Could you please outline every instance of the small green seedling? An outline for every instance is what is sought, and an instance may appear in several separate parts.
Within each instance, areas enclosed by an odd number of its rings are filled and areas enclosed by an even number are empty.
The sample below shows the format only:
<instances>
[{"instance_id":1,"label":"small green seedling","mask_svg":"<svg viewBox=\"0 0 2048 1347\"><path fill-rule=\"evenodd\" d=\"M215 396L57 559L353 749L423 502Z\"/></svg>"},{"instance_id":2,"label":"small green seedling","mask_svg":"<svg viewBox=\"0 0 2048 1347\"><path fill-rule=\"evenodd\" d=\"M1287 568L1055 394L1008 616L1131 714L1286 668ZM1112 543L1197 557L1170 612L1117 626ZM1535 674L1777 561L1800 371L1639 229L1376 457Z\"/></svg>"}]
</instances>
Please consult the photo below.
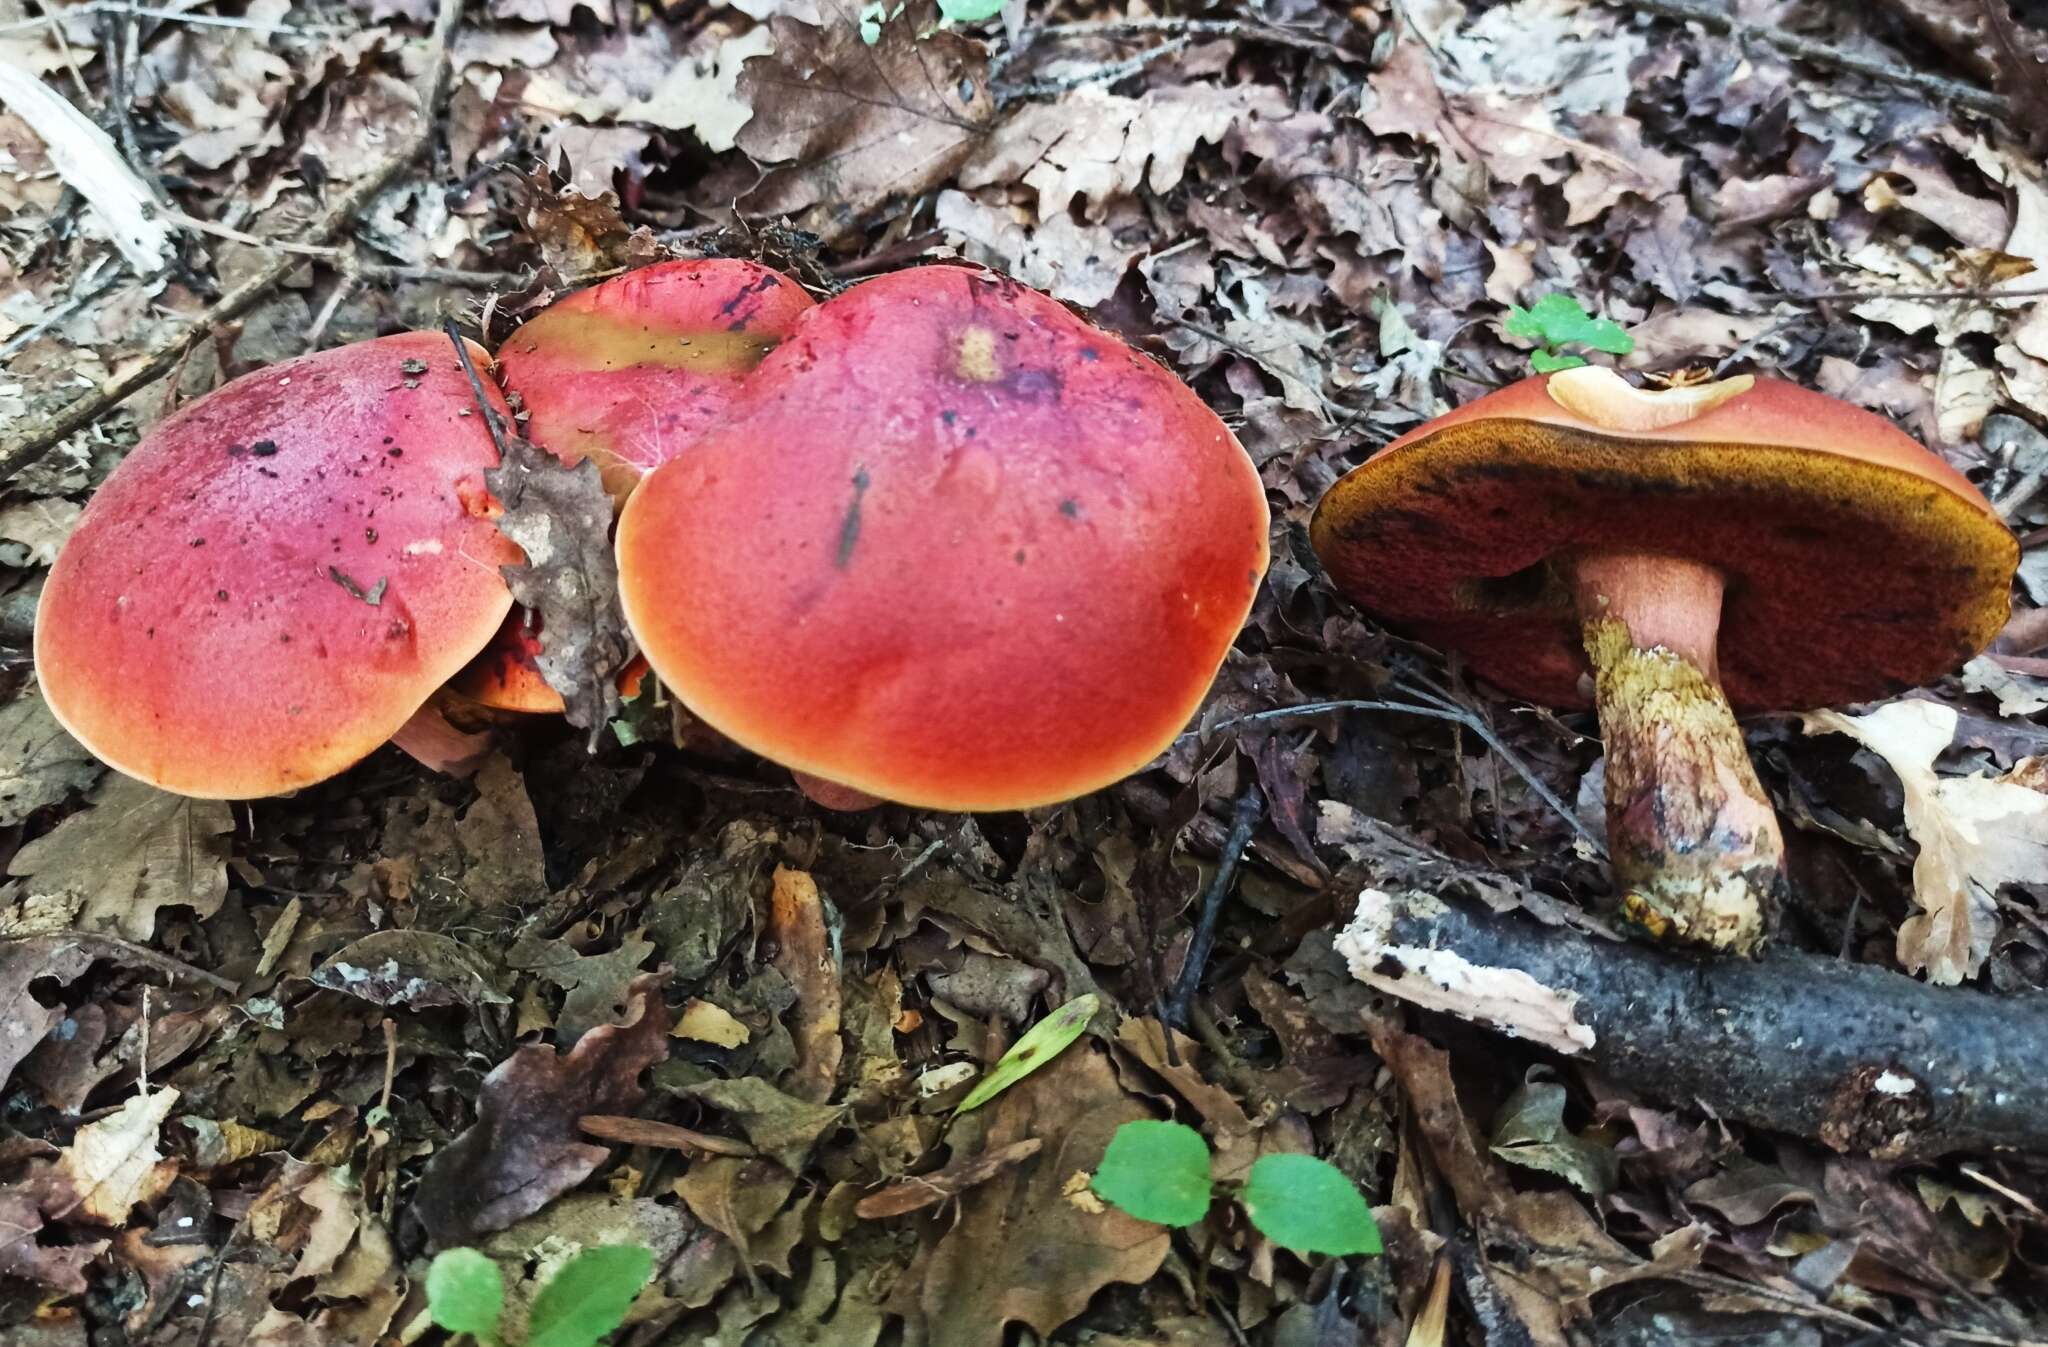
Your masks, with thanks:
<instances>
[{"instance_id":1,"label":"small green seedling","mask_svg":"<svg viewBox=\"0 0 2048 1347\"><path fill-rule=\"evenodd\" d=\"M629 1307L653 1274L652 1251L637 1244L588 1247L566 1261L532 1300L523 1347L596 1347L620 1326ZM429 1313L434 1323L450 1333L467 1334L484 1347L505 1347L500 1324L504 1300L503 1278L496 1264L476 1249L456 1248L438 1254L427 1272L426 1287Z\"/></svg>"},{"instance_id":2,"label":"small green seedling","mask_svg":"<svg viewBox=\"0 0 2048 1347\"><path fill-rule=\"evenodd\" d=\"M1382 1241L1368 1205L1352 1181L1337 1168L1314 1156L1274 1153L1257 1159L1241 1184L1230 1186L1253 1226L1274 1243L1301 1254L1381 1254ZM1138 1121L1119 1126L1093 1178L1092 1192L1138 1219L1169 1226L1190 1226L1204 1219L1215 1195L1209 1146L1196 1130L1174 1122Z\"/></svg>"},{"instance_id":3,"label":"small green seedling","mask_svg":"<svg viewBox=\"0 0 2048 1347\"><path fill-rule=\"evenodd\" d=\"M1591 317L1573 296L1554 292L1546 294L1527 309L1511 305L1505 328L1508 335L1538 343L1538 348L1529 355L1534 371L1545 374L1586 365L1584 358L1563 349L1574 346L1621 356L1633 350L1633 339L1617 324L1608 319Z\"/></svg>"}]
</instances>

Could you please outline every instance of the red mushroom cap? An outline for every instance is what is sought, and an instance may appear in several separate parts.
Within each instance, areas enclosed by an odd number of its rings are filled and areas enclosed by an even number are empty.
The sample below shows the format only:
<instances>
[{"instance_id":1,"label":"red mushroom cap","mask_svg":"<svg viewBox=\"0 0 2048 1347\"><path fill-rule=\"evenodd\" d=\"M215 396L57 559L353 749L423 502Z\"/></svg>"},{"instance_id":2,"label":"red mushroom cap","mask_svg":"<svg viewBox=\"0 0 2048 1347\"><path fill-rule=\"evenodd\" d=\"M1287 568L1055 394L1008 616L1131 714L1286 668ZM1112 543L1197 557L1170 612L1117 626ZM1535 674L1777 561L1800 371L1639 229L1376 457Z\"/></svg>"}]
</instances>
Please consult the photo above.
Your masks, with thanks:
<instances>
[{"instance_id":1,"label":"red mushroom cap","mask_svg":"<svg viewBox=\"0 0 2048 1347\"><path fill-rule=\"evenodd\" d=\"M958 267L925 267L866 281L812 312L752 376L729 418L641 484L620 519L618 549L625 614L650 663L688 708L743 746L828 782L909 805L970 810L1020 808L1072 798L1128 775L1166 748L1196 710L1246 615L1267 562L1268 510L1255 468L1227 429L1191 390L1154 362L1016 282Z\"/></svg>"},{"instance_id":2,"label":"red mushroom cap","mask_svg":"<svg viewBox=\"0 0 2048 1347\"><path fill-rule=\"evenodd\" d=\"M528 412L525 436L571 465L593 457L614 499L622 499L639 477L677 453L725 409L744 378L815 303L795 281L749 260L709 259L660 263L566 296L520 327L499 352L503 386L518 393Z\"/></svg>"},{"instance_id":3,"label":"red mushroom cap","mask_svg":"<svg viewBox=\"0 0 2048 1347\"><path fill-rule=\"evenodd\" d=\"M112 767L164 789L199 798L246 798L282 793L333 776L381 745L493 635L512 602L498 567L524 560L497 529L483 475L498 455L447 338L419 332L373 340L292 360L236 379L157 425L99 488L53 567L37 609L36 666L48 705L67 730Z\"/></svg>"},{"instance_id":4,"label":"red mushroom cap","mask_svg":"<svg viewBox=\"0 0 2048 1347\"><path fill-rule=\"evenodd\" d=\"M1982 649L2006 621L2017 542L1968 479L1879 416L1767 377L1696 416L1653 429L1615 431L1565 408L1547 387L1555 375L1526 379L1426 424L1390 445L1333 486L1316 508L1311 540L1336 585L1365 608L1431 643L1463 653L1475 670L1512 693L1552 706L1585 706L1583 637L1558 562L1595 550L1663 553L1708 563L1727 577L1719 649L1720 676L1731 702L1743 708L1788 709L1860 700L1921 685Z\"/></svg>"}]
</instances>

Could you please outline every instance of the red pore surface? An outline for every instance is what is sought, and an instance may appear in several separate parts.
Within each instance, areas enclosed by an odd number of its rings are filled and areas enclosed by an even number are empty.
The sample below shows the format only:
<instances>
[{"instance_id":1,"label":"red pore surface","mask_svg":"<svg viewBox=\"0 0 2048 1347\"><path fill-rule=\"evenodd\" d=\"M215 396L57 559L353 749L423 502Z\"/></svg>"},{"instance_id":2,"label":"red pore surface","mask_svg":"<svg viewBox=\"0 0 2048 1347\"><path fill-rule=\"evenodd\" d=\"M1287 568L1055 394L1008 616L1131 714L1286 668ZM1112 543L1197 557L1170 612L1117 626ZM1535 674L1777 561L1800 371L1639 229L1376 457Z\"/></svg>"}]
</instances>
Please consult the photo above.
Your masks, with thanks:
<instances>
[{"instance_id":1,"label":"red pore surface","mask_svg":"<svg viewBox=\"0 0 2048 1347\"><path fill-rule=\"evenodd\" d=\"M933 266L866 281L811 313L753 375L731 417L642 483L623 514L617 541L626 616L651 664L691 711L746 747L799 770L888 800L948 809L1010 809L1067 799L1119 779L1161 752L1193 715L1247 612L1267 562L1267 508L1255 468L1218 418L1173 375L1042 295L995 275Z\"/></svg>"},{"instance_id":2,"label":"red pore surface","mask_svg":"<svg viewBox=\"0 0 2048 1347\"><path fill-rule=\"evenodd\" d=\"M498 568L524 559L496 528L483 474L498 458L450 343L440 334L401 334L304 357L238 378L155 427L98 490L55 564L38 604L35 661L45 697L60 722L101 759L136 778L191 797L240 798L281 793L334 775L382 744L494 634L512 602Z\"/></svg>"},{"instance_id":3,"label":"red pore surface","mask_svg":"<svg viewBox=\"0 0 2048 1347\"><path fill-rule=\"evenodd\" d=\"M1399 439L1334 485L1317 507L1311 538L1334 583L1368 610L1429 642L1463 653L1475 670L1512 692L1558 707L1586 704L1584 643L1571 598L1571 574L1578 558L1608 552L1669 556L1709 564L1726 579L1719 635L1720 674L1730 700L1740 707L1785 710L1886 696L1936 678L1984 647L2005 622L2018 544L1971 482L1887 421L1833 399L1769 378L1692 420L1654 430L1619 432L1590 426L1555 402L1538 376L1467 405Z\"/></svg>"},{"instance_id":4,"label":"red pore surface","mask_svg":"<svg viewBox=\"0 0 2048 1347\"><path fill-rule=\"evenodd\" d=\"M785 276L750 261L711 259L662 263L637 270L559 300L520 328L500 350L502 382L521 397L529 414L525 435L570 465L592 457L615 498L622 499L641 475L678 453L729 404L742 380L814 304L802 288Z\"/></svg>"}]
</instances>

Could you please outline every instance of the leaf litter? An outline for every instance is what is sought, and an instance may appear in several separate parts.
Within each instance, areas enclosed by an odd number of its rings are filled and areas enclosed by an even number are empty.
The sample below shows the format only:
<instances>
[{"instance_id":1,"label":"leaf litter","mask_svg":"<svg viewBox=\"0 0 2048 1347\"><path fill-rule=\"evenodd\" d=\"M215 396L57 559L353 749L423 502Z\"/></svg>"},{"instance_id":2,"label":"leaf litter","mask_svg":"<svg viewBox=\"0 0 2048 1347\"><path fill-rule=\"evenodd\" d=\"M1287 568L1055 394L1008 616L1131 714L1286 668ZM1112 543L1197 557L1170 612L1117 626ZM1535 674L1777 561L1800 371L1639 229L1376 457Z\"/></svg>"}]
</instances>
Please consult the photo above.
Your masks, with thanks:
<instances>
[{"instance_id":1,"label":"leaf litter","mask_svg":"<svg viewBox=\"0 0 2048 1347\"><path fill-rule=\"evenodd\" d=\"M1897 1161L1719 1120L1687 1100L1375 995L1329 954L1361 891L1440 894L1597 942L1613 895L1567 801L1598 790L1595 727L1514 703L1367 622L1331 593L1300 540L1319 491L1376 445L1557 353L1649 372L1770 367L1899 420L1980 484L2030 547L2013 624L1968 674L1885 704L1752 722L1751 745L1787 820L1798 893L1786 947L2021 999L2048 980L2044 791L2048 490L2048 199L2029 118L1981 111L2039 99L2039 7L1894 0L1856 12L1798 0L1680 23L1664 3L1278 4L1182 17L1094 3L1022 4L944 23L959 7L751 1L718 7L508 2L462 15L431 155L403 166L348 233L152 387L11 480L0 504L0 1091L0 1226L1 1335L43 1340L387 1342L420 1331L431 1252L472 1246L498 1267L515 1331L554 1271L590 1247L642 1244L656 1269L625 1330L637 1341L997 1343L1022 1331L1070 1343L1622 1342L1640 1315L1702 1340L2021 1342L2041 1335L2039 1157L2000 1149ZM36 589L94 485L147 424L226 377L305 349L455 319L490 345L560 292L643 261L709 252L762 257L825 295L852 278L949 255L994 265L1087 310L1190 380L1244 440L1275 503L1275 568L1209 708L1160 768L1069 808L967 821L901 810L821 815L768 770L659 717L647 735L612 735L611 675L629 655L610 592L604 492L516 440L495 483L575 723L521 726L464 781L431 776L390 752L297 797L234 806L177 800L102 771L52 720L29 676ZM431 4L111 14L0 4L0 60L97 123L95 178L12 108L0 123L0 424L22 427L166 346L418 125ZM1218 1203L1181 1237L1122 1215L1089 1187L1119 1125L1173 1120L1201 1130L1220 1179L1306 1153L1337 1163L1372 1201L1385 1257L1297 1258ZM1247 781L1271 798L1186 1024L1160 1022L1199 896Z\"/></svg>"}]
</instances>

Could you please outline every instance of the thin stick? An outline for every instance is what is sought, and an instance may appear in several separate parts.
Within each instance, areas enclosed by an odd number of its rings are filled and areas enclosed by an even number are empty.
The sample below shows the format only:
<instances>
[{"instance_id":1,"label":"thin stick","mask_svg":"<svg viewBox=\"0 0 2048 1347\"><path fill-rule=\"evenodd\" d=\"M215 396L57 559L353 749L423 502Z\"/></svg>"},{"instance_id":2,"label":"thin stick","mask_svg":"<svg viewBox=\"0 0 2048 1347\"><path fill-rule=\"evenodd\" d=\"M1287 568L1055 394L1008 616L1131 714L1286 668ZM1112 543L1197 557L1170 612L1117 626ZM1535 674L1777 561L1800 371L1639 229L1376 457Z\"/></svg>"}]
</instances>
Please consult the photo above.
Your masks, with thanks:
<instances>
[{"instance_id":1,"label":"thin stick","mask_svg":"<svg viewBox=\"0 0 2048 1347\"><path fill-rule=\"evenodd\" d=\"M67 937L72 943L109 957L117 956L152 968L175 979L203 982L225 992L236 992L239 984L185 962L116 936L105 934L79 932ZM0 939L0 946L8 942Z\"/></svg>"},{"instance_id":2,"label":"thin stick","mask_svg":"<svg viewBox=\"0 0 2048 1347\"><path fill-rule=\"evenodd\" d=\"M486 427L493 440L501 462L508 457L507 431L490 400L483 382L468 352L468 345L454 319L446 319L443 324L443 330L453 344L461 367L470 385L474 400L485 421Z\"/></svg>"},{"instance_id":3,"label":"thin stick","mask_svg":"<svg viewBox=\"0 0 2048 1347\"><path fill-rule=\"evenodd\" d=\"M1780 29L1756 26L1714 6L1683 0L1605 0L1616 7L1699 25L1743 43L1757 42L1798 59L1902 87L2004 121L2018 129L2012 101L1974 85L1878 61L1835 46Z\"/></svg>"},{"instance_id":4,"label":"thin stick","mask_svg":"<svg viewBox=\"0 0 2048 1347\"><path fill-rule=\"evenodd\" d=\"M1165 1004L1167 1039L1171 1045L1171 1031L1185 1024L1204 969L1212 953L1221 911L1236 878L1241 859L1263 811L1264 800L1257 786L1247 784L1236 803L1232 826L1219 856L1217 869L1204 893L1197 923L1173 991Z\"/></svg>"},{"instance_id":5,"label":"thin stick","mask_svg":"<svg viewBox=\"0 0 2048 1347\"><path fill-rule=\"evenodd\" d=\"M250 311L304 263L301 258L280 253L222 296L176 338L147 357L129 373L106 381L94 392L76 400L19 437L0 456L0 482L8 481L67 439L167 373L219 328ZM353 185L294 242L301 245L325 244L338 236L432 141L437 125L436 111L449 81L449 43L461 17L462 0L439 0L435 24L429 38L426 67L415 87L421 107L420 128L391 158Z\"/></svg>"},{"instance_id":6,"label":"thin stick","mask_svg":"<svg viewBox=\"0 0 2048 1347\"><path fill-rule=\"evenodd\" d=\"M1481 719L1461 706L1420 704L1396 701L1341 699L1266 710L1228 718L1208 728L1213 733L1242 724L1302 718L1337 711L1374 711L1398 713L1453 722L1466 726L1528 783L1534 794L1559 815L1598 856L1606 857L1606 850L1586 825ZM1442 700L1418 689L1411 690L1434 701Z\"/></svg>"},{"instance_id":7,"label":"thin stick","mask_svg":"<svg viewBox=\"0 0 2048 1347\"><path fill-rule=\"evenodd\" d=\"M1230 38L1245 42L1257 42L1300 49L1341 60L1360 61L1365 58L1318 37L1262 23L1224 19L1201 20L1170 17L1100 22L1076 22L1047 25L1032 32L1024 45L1025 50L1041 41L1100 38L1120 38L1162 34L1193 37Z\"/></svg>"}]
</instances>

